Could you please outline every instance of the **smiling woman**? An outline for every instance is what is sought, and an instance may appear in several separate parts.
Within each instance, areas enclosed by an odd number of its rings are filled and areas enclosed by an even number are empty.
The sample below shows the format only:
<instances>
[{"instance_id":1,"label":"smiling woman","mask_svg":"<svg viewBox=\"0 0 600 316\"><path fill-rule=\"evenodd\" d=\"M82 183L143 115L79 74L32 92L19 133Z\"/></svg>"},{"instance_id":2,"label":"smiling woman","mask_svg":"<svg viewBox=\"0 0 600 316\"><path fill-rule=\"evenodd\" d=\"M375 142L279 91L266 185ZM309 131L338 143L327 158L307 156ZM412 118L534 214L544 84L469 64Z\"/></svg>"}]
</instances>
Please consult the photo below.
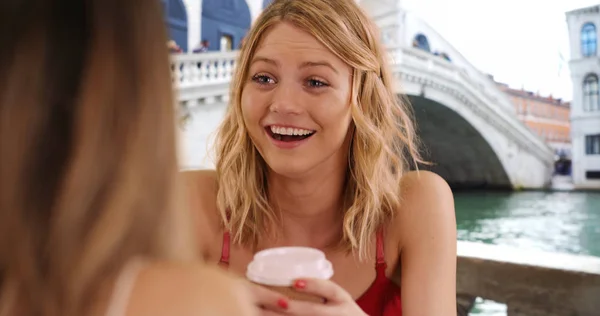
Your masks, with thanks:
<instances>
[{"instance_id":1,"label":"smiling woman","mask_svg":"<svg viewBox=\"0 0 600 316\"><path fill-rule=\"evenodd\" d=\"M187 177L194 193L192 205L211 219L208 229L202 230L202 240L224 241L204 244L202 249L207 261L218 262L233 272L243 275L254 253L262 249L284 246L303 246L321 249L332 264L335 272L331 280L300 279L295 282L295 289L326 298L327 305L295 301L281 302L280 306L287 309L286 315L441 315L454 315L456 311L455 297L456 237L452 194L447 184L436 174L408 172L408 165L420 162L410 107L395 95L386 56L375 26L353 0L274 0L254 24L241 51L232 83L231 102L217 137L217 170L188 173ZM390 275L400 271L401 279L393 282Z\"/></svg>"},{"instance_id":2,"label":"smiling woman","mask_svg":"<svg viewBox=\"0 0 600 316\"><path fill-rule=\"evenodd\" d=\"M289 176L300 175L312 166L325 163L332 166L347 159L347 150L351 133L348 133L351 120L350 92L352 83L350 67L308 33L288 22L281 22L267 30L250 63L248 76L250 80L246 82L241 97L241 105L242 115L250 136L261 156L276 173ZM280 150L294 148L294 152Z\"/></svg>"}]
</instances>

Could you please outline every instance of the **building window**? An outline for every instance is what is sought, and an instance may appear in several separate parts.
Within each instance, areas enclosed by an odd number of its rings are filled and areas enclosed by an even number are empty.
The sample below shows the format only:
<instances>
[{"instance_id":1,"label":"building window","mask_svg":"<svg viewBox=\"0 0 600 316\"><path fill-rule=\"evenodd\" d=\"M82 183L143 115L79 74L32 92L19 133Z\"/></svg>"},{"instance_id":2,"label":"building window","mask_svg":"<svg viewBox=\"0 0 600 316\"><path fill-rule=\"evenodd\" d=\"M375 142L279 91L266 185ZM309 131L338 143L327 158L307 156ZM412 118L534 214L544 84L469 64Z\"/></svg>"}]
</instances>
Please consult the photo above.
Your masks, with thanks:
<instances>
[{"instance_id":1,"label":"building window","mask_svg":"<svg viewBox=\"0 0 600 316\"><path fill-rule=\"evenodd\" d=\"M222 34L220 40L220 48L221 52L227 52L232 51L233 47L233 39L231 35L226 34Z\"/></svg>"},{"instance_id":2,"label":"building window","mask_svg":"<svg viewBox=\"0 0 600 316\"><path fill-rule=\"evenodd\" d=\"M582 26L581 32L581 44L582 54L584 57L595 56L597 53L597 34L595 25L592 23L587 23Z\"/></svg>"},{"instance_id":3,"label":"building window","mask_svg":"<svg viewBox=\"0 0 600 316\"><path fill-rule=\"evenodd\" d=\"M600 155L600 134L595 134L597 135L586 135L585 138L585 147L586 155Z\"/></svg>"},{"instance_id":4,"label":"building window","mask_svg":"<svg viewBox=\"0 0 600 316\"><path fill-rule=\"evenodd\" d=\"M587 171L586 174L586 178L591 180L594 179L600 179L600 171Z\"/></svg>"},{"instance_id":5,"label":"building window","mask_svg":"<svg viewBox=\"0 0 600 316\"><path fill-rule=\"evenodd\" d=\"M428 40L426 36L422 34L417 34L414 39L413 42L413 47L419 48L428 52L430 52L431 51L430 46Z\"/></svg>"},{"instance_id":6,"label":"building window","mask_svg":"<svg viewBox=\"0 0 600 316\"><path fill-rule=\"evenodd\" d=\"M600 109L599 100L600 102L599 93L598 76L594 74L590 74L585 77L583 88L583 111L595 111Z\"/></svg>"}]
</instances>

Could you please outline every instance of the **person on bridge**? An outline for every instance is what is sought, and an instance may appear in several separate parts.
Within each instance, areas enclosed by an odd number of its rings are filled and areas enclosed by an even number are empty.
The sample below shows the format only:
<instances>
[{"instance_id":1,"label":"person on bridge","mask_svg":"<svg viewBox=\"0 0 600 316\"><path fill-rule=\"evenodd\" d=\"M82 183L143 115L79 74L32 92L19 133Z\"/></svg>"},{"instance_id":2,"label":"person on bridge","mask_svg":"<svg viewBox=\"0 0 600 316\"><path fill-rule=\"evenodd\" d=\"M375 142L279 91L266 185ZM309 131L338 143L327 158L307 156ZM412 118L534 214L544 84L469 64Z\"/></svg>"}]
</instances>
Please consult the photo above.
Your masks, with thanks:
<instances>
[{"instance_id":1,"label":"person on bridge","mask_svg":"<svg viewBox=\"0 0 600 316\"><path fill-rule=\"evenodd\" d=\"M333 264L335 273L331 281L300 279L295 282L295 289L324 297L327 304L292 301L284 305L286 315L387 315L456 315L456 230L452 191L441 177L429 172L409 172L409 165L422 162L419 156L415 132L408 104L400 99L378 31L354 0L276 0L262 12L250 30L239 54L236 71L232 82L230 103L216 139L216 170L186 172L192 207L210 219L207 226L200 230L203 256L209 261L217 263L238 274L244 274L253 254L259 250L281 246L305 246L321 249Z\"/></svg>"},{"instance_id":2,"label":"person on bridge","mask_svg":"<svg viewBox=\"0 0 600 316\"><path fill-rule=\"evenodd\" d=\"M258 304L275 306L285 297L258 288L251 290L248 281L232 278L219 269L196 262L196 239L190 224L191 213L180 205L182 201L175 146L175 122L173 96L164 24L159 1L87 0L39 0L35 1L0 1L0 315L74 316L199 315L258 315Z\"/></svg>"}]
</instances>

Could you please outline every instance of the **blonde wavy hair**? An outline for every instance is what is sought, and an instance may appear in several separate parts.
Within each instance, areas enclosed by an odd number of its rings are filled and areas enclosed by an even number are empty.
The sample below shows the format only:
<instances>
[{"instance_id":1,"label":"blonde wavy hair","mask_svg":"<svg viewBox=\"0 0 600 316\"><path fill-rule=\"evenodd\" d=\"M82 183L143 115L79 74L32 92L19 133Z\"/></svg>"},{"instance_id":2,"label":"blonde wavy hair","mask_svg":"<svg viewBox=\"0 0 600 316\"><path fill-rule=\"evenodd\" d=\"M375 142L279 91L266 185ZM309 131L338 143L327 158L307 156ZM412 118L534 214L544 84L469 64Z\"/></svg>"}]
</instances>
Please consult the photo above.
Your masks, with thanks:
<instances>
[{"instance_id":1,"label":"blonde wavy hair","mask_svg":"<svg viewBox=\"0 0 600 316\"><path fill-rule=\"evenodd\" d=\"M390 70L387 65L386 50L380 42L376 26L353 0L276 0L263 11L249 32L238 57L237 67L232 82L230 104L216 139L216 166L218 181L217 204L226 227L231 231L234 243L255 244L262 233L272 234L267 228L277 225L278 215L268 201L267 166L248 134L242 115L241 98L244 87L248 80L251 60L265 32L279 22L285 21L309 33L353 69L351 108L353 135L349 154L347 179L344 200L343 236L340 245L345 249L356 253L364 259L370 251L370 242L376 231L392 216L401 204L399 190L401 177L411 164L421 163L410 106L394 92Z\"/></svg>"}]
</instances>

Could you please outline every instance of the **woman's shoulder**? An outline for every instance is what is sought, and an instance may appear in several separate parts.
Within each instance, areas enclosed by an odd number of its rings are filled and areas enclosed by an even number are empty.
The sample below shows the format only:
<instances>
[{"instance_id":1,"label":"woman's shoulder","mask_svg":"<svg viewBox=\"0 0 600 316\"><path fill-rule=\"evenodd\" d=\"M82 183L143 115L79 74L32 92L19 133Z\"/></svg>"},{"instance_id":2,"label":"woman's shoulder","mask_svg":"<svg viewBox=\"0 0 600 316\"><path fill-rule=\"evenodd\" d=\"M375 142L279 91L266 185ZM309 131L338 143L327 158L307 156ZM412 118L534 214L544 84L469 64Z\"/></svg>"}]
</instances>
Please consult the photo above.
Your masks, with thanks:
<instances>
[{"instance_id":1,"label":"woman's shoulder","mask_svg":"<svg viewBox=\"0 0 600 316\"><path fill-rule=\"evenodd\" d=\"M444 202L449 202L448 198L452 198L452 193L449 185L442 177L437 174L430 171L423 171L411 171L406 173L402 178L400 188L400 193L403 199L408 199L408 202L414 202L415 200L419 201L432 198Z\"/></svg>"},{"instance_id":2,"label":"woman's shoulder","mask_svg":"<svg viewBox=\"0 0 600 316\"><path fill-rule=\"evenodd\" d=\"M400 284L403 289L402 293L403 309L408 314L423 312L433 315L439 315L442 310L449 311L456 306L456 224L452 191L448 184L439 176L433 173L425 171L407 173L400 186L401 204L393 223L393 233L398 235L397 251L400 269L396 269L395 279L399 277Z\"/></svg>"},{"instance_id":3,"label":"woman's shoulder","mask_svg":"<svg viewBox=\"0 0 600 316\"><path fill-rule=\"evenodd\" d=\"M191 191L187 193L194 196L204 198L205 200L209 200L216 201L216 196L218 187L217 180L217 174L215 170L206 169L208 170L190 170L182 171L183 178L185 183L187 187Z\"/></svg>"},{"instance_id":4,"label":"woman's shoulder","mask_svg":"<svg viewBox=\"0 0 600 316\"><path fill-rule=\"evenodd\" d=\"M390 231L397 233L397 239L400 243L400 249L403 246L427 235L432 231L438 230L447 231L455 231L456 228L454 208L454 200L452 190L446 181L438 175L429 171L412 171L407 173L403 176L399 190L401 198L401 205L395 215L394 220L390 221Z\"/></svg>"},{"instance_id":5,"label":"woman's shoulder","mask_svg":"<svg viewBox=\"0 0 600 316\"><path fill-rule=\"evenodd\" d=\"M205 260L212 260L215 256L219 257L222 242L223 226L223 221L217 205L216 199L218 187L217 180L217 176L215 170L193 170L193 171L183 171L183 178L185 183L188 206L197 219L196 229L201 248L201 252Z\"/></svg>"},{"instance_id":6,"label":"woman's shoulder","mask_svg":"<svg viewBox=\"0 0 600 316\"><path fill-rule=\"evenodd\" d=\"M130 316L147 315L255 315L250 295L242 280L236 279L226 274L214 266L188 263L157 263L145 266L139 274L129 302L126 315Z\"/></svg>"},{"instance_id":7,"label":"woman's shoulder","mask_svg":"<svg viewBox=\"0 0 600 316\"><path fill-rule=\"evenodd\" d=\"M221 217L217 205L217 195L218 187L216 170L194 170L192 171L185 171L182 173L186 189L186 193L189 207L191 208L193 212L199 212L206 217L204 220L208 221L212 227L219 226L222 222Z\"/></svg>"}]
</instances>

